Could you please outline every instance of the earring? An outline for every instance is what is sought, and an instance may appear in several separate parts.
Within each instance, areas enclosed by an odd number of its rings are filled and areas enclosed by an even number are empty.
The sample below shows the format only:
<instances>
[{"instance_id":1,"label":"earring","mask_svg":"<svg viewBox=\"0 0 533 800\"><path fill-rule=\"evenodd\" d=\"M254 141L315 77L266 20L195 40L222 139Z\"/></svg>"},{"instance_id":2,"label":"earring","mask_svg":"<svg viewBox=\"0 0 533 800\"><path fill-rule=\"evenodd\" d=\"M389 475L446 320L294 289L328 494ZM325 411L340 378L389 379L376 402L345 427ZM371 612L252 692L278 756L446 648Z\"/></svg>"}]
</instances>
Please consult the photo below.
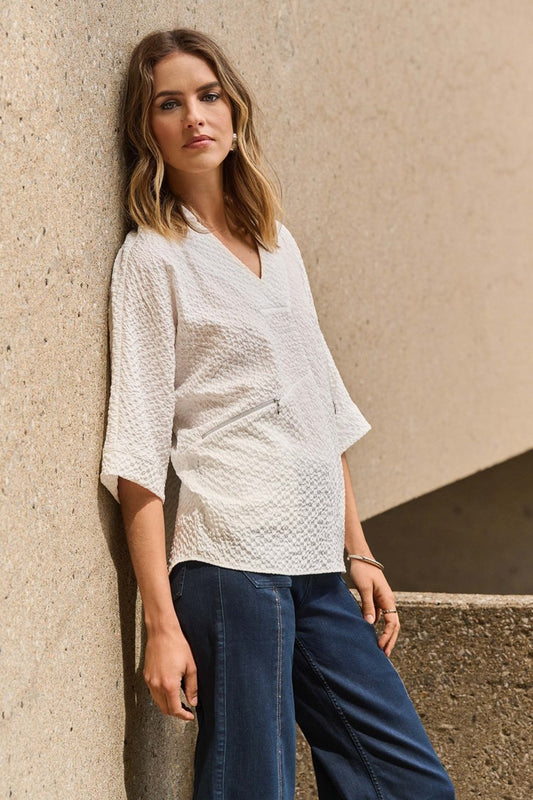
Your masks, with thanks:
<instances>
[{"instance_id":1,"label":"earring","mask_svg":"<svg viewBox=\"0 0 533 800\"><path fill-rule=\"evenodd\" d=\"M234 132L232 136L232 140L231 151L236 151L237 149L237 134Z\"/></svg>"}]
</instances>

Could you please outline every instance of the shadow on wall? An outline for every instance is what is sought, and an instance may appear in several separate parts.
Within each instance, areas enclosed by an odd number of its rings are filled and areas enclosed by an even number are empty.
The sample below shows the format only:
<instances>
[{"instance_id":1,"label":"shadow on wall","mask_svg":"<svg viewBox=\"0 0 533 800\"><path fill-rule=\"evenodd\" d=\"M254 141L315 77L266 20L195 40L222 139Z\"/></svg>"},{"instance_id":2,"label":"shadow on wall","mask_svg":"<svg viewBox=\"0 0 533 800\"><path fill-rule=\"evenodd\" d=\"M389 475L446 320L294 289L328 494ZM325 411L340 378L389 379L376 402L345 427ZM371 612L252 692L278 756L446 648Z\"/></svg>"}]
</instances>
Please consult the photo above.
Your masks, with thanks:
<instances>
[{"instance_id":1,"label":"shadow on wall","mask_svg":"<svg viewBox=\"0 0 533 800\"><path fill-rule=\"evenodd\" d=\"M533 594L533 549L530 544L533 527L533 450L389 510L363 522L365 534L377 558L385 563L388 579L395 590L487 594Z\"/></svg>"},{"instance_id":2,"label":"shadow on wall","mask_svg":"<svg viewBox=\"0 0 533 800\"><path fill-rule=\"evenodd\" d=\"M141 614L138 620L137 586L128 550L120 509L113 500L114 511L108 515L109 494L101 484L98 489L107 500L99 504L106 515L101 524L116 571L122 647L125 726L123 755L125 792L128 800L188 800L192 795L194 743L197 729L196 721L186 722L167 717L155 705L144 680L142 669L146 639L146 632ZM173 528L179 494L179 481L169 463L166 488L165 525L168 545ZM126 172L121 152L120 155L120 196L124 195ZM124 218L122 229L122 241L130 230ZM124 95L126 78L124 74L119 95ZM107 403L105 413L106 420L110 386L106 387ZM110 379L110 359L108 354L107 374Z\"/></svg>"},{"instance_id":3,"label":"shadow on wall","mask_svg":"<svg viewBox=\"0 0 533 800\"><path fill-rule=\"evenodd\" d=\"M197 729L196 721L186 722L168 717L161 712L152 700L142 673L146 635L144 624L138 622L137 586L129 554L119 507L115 503L116 519L111 514L103 528L106 532L107 544L116 569L122 646L125 723L123 756L125 789L128 800L152 800L157 797L167 800L188 800L192 795L194 743ZM169 469L165 507L165 525L168 539L172 532L177 506L179 482L173 471Z\"/></svg>"}]
</instances>

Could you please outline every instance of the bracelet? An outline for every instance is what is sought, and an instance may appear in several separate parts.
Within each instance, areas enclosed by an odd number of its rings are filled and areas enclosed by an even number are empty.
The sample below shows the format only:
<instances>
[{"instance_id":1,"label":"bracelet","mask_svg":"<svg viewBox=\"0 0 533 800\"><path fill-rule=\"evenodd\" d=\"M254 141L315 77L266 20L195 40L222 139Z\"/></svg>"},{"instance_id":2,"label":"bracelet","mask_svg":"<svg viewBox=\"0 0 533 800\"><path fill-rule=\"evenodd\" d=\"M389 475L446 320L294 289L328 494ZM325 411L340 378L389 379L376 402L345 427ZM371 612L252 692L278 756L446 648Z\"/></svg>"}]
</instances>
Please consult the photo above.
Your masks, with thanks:
<instances>
[{"instance_id":1,"label":"bracelet","mask_svg":"<svg viewBox=\"0 0 533 800\"><path fill-rule=\"evenodd\" d=\"M369 563L377 567L384 572L384 565L378 561L368 557L362 555L358 555L348 554L348 559L353 559L362 561L366 563Z\"/></svg>"}]
</instances>

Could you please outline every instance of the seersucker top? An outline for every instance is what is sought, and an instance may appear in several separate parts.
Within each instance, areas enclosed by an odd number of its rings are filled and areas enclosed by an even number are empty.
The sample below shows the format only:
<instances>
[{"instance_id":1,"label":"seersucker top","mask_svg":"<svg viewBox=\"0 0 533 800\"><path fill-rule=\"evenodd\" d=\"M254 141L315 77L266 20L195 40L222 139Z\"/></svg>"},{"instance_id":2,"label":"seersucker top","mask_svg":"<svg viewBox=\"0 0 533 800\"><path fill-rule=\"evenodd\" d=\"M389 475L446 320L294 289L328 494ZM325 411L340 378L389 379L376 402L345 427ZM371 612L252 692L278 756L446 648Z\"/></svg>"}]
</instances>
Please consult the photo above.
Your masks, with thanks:
<instances>
[{"instance_id":1,"label":"seersucker top","mask_svg":"<svg viewBox=\"0 0 533 800\"><path fill-rule=\"evenodd\" d=\"M100 479L118 502L118 475L138 483L164 500L169 458L180 480L179 500L168 569L180 561L192 559L236 569L289 574L344 571L345 496L341 454L372 428L348 393L321 331L305 267L297 244L287 228L278 220L278 247L273 253L260 246L261 278L253 273L185 207L184 212L203 232L189 230L183 242L172 241L146 227L128 233L116 257L111 280L109 311L111 386Z\"/></svg>"}]
</instances>

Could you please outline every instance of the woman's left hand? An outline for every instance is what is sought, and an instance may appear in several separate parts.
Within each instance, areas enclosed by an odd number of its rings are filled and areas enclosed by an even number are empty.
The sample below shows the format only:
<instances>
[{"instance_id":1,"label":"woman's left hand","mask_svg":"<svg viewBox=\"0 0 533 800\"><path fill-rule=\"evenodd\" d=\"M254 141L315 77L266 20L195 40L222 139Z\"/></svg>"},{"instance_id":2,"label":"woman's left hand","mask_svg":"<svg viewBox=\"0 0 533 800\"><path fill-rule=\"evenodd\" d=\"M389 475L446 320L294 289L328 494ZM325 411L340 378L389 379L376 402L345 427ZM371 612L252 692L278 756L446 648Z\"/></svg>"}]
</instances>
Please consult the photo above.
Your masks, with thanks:
<instances>
[{"instance_id":1,"label":"woman's left hand","mask_svg":"<svg viewBox=\"0 0 533 800\"><path fill-rule=\"evenodd\" d=\"M379 621L383 609L396 609L396 603L394 595L382 571L373 565L351 559L349 572L350 576L361 598L363 616L369 623L374 624ZM400 628L400 622L397 613L388 613L383 615L385 620L385 627L378 641L379 646L385 653L389 657L396 643Z\"/></svg>"}]
</instances>

